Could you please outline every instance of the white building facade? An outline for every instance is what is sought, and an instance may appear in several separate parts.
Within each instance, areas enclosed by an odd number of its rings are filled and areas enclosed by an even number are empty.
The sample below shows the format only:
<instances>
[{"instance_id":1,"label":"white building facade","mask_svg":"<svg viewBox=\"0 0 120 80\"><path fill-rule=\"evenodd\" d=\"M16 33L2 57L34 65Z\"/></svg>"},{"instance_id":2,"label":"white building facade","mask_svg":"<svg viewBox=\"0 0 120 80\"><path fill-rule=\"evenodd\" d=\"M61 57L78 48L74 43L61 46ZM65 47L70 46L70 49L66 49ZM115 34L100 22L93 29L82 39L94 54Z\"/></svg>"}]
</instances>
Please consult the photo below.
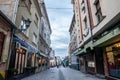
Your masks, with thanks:
<instances>
[{"instance_id":1,"label":"white building facade","mask_svg":"<svg viewBox=\"0 0 120 80\"><path fill-rule=\"evenodd\" d=\"M90 73L102 75L106 76L107 79L113 79L117 80L117 78L120 79L119 70L120 68L118 67L119 63L119 53L120 35L119 31L120 33L119 27L120 29L120 11L119 4L120 6L120 1L110 0L72 0L73 7L74 11L76 17L75 18L76 23L80 29L80 35L79 33L80 39L80 43L76 44L78 45L78 52L75 53L75 54L79 59L79 67L80 71ZM116 56L118 57L115 57ZM102 65L99 65L100 64Z\"/></svg>"}]
</instances>

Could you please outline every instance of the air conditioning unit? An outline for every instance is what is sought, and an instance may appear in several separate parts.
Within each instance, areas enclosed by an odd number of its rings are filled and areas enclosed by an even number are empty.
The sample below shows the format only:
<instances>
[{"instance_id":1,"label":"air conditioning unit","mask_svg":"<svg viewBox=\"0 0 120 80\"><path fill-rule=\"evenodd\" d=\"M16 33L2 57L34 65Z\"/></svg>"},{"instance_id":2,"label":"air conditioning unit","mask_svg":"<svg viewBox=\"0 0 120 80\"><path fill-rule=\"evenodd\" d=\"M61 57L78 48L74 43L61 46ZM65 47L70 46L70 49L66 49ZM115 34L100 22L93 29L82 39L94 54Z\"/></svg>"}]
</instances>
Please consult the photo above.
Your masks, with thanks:
<instances>
[{"instance_id":1,"label":"air conditioning unit","mask_svg":"<svg viewBox=\"0 0 120 80\"><path fill-rule=\"evenodd\" d=\"M16 49L20 49L20 43L18 42L16 42L16 46L15 47Z\"/></svg>"}]
</instances>

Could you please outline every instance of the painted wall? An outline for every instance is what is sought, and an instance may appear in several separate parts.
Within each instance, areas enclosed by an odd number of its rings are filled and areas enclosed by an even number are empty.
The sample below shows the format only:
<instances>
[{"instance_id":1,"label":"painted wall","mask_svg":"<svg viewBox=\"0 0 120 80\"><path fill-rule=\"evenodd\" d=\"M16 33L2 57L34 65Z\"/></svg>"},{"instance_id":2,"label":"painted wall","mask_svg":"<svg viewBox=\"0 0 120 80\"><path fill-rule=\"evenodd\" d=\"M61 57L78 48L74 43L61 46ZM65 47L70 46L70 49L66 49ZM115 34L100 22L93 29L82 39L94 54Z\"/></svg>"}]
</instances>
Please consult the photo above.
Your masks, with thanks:
<instances>
[{"instance_id":1,"label":"painted wall","mask_svg":"<svg viewBox=\"0 0 120 80\"><path fill-rule=\"evenodd\" d=\"M14 24L16 19L16 14L18 6L19 0L7 0L9 1L4 0L0 0L0 9L6 16L7 14L8 19L9 18Z\"/></svg>"},{"instance_id":2,"label":"painted wall","mask_svg":"<svg viewBox=\"0 0 120 80\"><path fill-rule=\"evenodd\" d=\"M94 4L95 0L90 0L90 1L92 12L93 19L95 28L93 30L93 35L94 35L101 30L101 29L107 27L105 25L109 22L119 13L120 13L120 9L119 4L120 6L120 1L118 0L98 0L100 1L101 9L103 16L105 16L105 18L98 24L97 20L95 15L96 9ZM114 21L111 22L114 23Z\"/></svg>"}]
</instances>

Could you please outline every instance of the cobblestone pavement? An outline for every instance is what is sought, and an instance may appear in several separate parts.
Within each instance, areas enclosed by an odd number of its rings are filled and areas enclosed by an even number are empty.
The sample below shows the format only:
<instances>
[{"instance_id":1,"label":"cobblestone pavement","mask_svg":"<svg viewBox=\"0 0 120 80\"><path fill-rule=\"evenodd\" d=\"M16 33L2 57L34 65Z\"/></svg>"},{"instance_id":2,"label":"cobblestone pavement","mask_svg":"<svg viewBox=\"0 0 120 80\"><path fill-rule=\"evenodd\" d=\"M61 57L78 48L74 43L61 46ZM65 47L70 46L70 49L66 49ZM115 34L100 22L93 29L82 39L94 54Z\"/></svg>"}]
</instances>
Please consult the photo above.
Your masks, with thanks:
<instances>
[{"instance_id":1,"label":"cobblestone pavement","mask_svg":"<svg viewBox=\"0 0 120 80\"><path fill-rule=\"evenodd\" d=\"M21 80L59 80L59 69L55 68L51 68L47 70L39 73L37 73L34 75L27 77Z\"/></svg>"},{"instance_id":2,"label":"cobblestone pavement","mask_svg":"<svg viewBox=\"0 0 120 80\"><path fill-rule=\"evenodd\" d=\"M68 68L65 68L62 67L58 68L50 68L50 69L36 74L25 78L21 80L106 80L104 79L100 79L92 75L82 73L79 71Z\"/></svg>"}]
</instances>

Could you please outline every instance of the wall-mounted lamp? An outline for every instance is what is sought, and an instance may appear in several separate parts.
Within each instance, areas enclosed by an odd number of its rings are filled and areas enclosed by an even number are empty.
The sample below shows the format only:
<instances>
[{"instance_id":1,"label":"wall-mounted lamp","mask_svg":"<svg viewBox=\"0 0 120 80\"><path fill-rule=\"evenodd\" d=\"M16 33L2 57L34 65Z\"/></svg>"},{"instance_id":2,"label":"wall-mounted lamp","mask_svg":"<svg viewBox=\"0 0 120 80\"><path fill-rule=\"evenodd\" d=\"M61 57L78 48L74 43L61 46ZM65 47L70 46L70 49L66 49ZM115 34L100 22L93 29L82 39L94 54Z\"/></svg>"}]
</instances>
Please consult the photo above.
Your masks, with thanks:
<instances>
[{"instance_id":1,"label":"wall-mounted lamp","mask_svg":"<svg viewBox=\"0 0 120 80\"><path fill-rule=\"evenodd\" d=\"M21 23L21 29L15 29L14 33L16 34L17 33L21 33L19 32L25 31L30 27L30 23L31 23L30 19L26 19L28 20L22 20Z\"/></svg>"}]
</instances>

